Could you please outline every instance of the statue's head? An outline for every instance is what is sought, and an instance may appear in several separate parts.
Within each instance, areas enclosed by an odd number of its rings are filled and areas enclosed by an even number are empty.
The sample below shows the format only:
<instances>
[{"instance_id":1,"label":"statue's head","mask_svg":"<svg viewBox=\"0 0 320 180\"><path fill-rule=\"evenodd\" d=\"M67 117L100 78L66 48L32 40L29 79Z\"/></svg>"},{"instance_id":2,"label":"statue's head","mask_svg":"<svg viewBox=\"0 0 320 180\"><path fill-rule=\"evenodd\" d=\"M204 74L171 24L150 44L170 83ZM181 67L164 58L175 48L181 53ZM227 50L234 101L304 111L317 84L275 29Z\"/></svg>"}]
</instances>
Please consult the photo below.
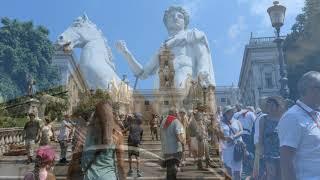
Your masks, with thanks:
<instances>
[{"instance_id":1,"label":"statue's head","mask_svg":"<svg viewBox=\"0 0 320 180\"><path fill-rule=\"evenodd\" d=\"M189 23L189 16L186 10L180 6L171 6L166 10L164 14L163 21L166 27L169 31L172 30L179 30L186 29Z\"/></svg>"},{"instance_id":2,"label":"statue's head","mask_svg":"<svg viewBox=\"0 0 320 180\"><path fill-rule=\"evenodd\" d=\"M64 50L70 51L71 50L75 47L82 47L89 41L93 39L101 38L102 33L101 32L96 26L95 24L91 22L86 14L80 16L74 20L72 24L58 37L57 44L58 46L62 46Z\"/></svg>"}]
</instances>

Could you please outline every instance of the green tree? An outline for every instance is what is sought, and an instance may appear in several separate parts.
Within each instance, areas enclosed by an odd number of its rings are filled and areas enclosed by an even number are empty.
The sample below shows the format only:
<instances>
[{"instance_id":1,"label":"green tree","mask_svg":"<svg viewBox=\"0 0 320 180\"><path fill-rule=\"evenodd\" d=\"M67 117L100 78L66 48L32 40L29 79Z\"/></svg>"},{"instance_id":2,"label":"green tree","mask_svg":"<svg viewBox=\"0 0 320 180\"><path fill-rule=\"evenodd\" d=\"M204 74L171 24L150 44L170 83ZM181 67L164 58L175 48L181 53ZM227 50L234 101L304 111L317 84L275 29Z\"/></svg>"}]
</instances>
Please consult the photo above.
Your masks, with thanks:
<instances>
[{"instance_id":1,"label":"green tree","mask_svg":"<svg viewBox=\"0 0 320 180\"><path fill-rule=\"evenodd\" d=\"M35 79L37 88L39 90L47 89L58 83L58 73L56 67L53 66L51 62L54 51L54 47L48 37L49 32L44 26L34 26L31 21L26 22L22 22L15 19L12 20L6 17L1 19L0 32L0 94L6 99L11 99L26 94L28 83L26 78L28 74L32 76Z\"/></svg>"},{"instance_id":2,"label":"green tree","mask_svg":"<svg viewBox=\"0 0 320 180\"><path fill-rule=\"evenodd\" d=\"M78 106L75 108L74 113L76 115L81 116L85 119L88 119L93 111L95 110L95 106L100 102L104 100L109 100L110 98L109 94L103 90L97 89L96 92L90 95L86 94L82 95L82 97L80 101ZM113 105L116 106L116 104ZM118 107L113 107L116 108Z\"/></svg>"},{"instance_id":3,"label":"green tree","mask_svg":"<svg viewBox=\"0 0 320 180\"><path fill-rule=\"evenodd\" d=\"M320 30L319 22L320 16L320 0L305 0L305 7L303 8L303 12L296 17L296 23L292 27L292 31L286 38L284 44L284 51L286 59L288 66L288 77L289 81L290 95L292 99L297 99L299 95L298 94L296 84L297 86L297 82L303 74L309 71L320 71L320 48L318 44L320 38L319 34Z\"/></svg>"}]
</instances>

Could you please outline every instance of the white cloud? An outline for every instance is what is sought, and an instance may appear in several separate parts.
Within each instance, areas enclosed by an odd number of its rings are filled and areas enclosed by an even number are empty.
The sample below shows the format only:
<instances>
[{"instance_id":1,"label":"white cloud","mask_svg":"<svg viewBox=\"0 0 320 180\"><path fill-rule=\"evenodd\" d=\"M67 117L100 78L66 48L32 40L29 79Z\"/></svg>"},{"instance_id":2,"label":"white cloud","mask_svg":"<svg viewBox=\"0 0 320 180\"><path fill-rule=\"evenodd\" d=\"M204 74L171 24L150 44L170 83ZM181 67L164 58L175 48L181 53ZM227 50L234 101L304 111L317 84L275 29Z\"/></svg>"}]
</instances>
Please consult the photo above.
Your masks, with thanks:
<instances>
[{"instance_id":1,"label":"white cloud","mask_svg":"<svg viewBox=\"0 0 320 180\"><path fill-rule=\"evenodd\" d=\"M241 49L243 49L243 48L245 44L245 43L241 41L236 41L238 42L233 42L232 46L229 47L224 50L224 53L228 55L231 55L237 53L241 53Z\"/></svg>"},{"instance_id":2,"label":"white cloud","mask_svg":"<svg viewBox=\"0 0 320 180\"><path fill-rule=\"evenodd\" d=\"M240 4L238 5L248 4L250 7L250 11L252 15L257 15L262 17L262 26L270 26L270 22L269 17L267 12L267 8L273 5L273 1L275 0L238 0L236 1ZM304 4L305 0L279 0L280 4L286 6L287 10L286 9L286 14L287 18L295 18L296 15L299 14L304 6Z\"/></svg>"},{"instance_id":3,"label":"white cloud","mask_svg":"<svg viewBox=\"0 0 320 180\"><path fill-rule=\"evenodd\" d=\"M197 14L201 8L202 5L204 1L198 0L177 0L177 3L179 3L179 5L183 6L188 12L190 16L190 18L194 18L198 15Z\"/></svg>"},{"instance_id":4,"label":"white cloud","mask_svg":"<svg viewBox=\"0 0 320 180\"><path fill-rule=\"evenodd\" d=\"M228 31L228 36L232 39L234 39L245 30L247 29L247 25L245 23L245 18L243 16L239 16L237 22L235 24L231 25Z\"/></svg>"}]
</instances>

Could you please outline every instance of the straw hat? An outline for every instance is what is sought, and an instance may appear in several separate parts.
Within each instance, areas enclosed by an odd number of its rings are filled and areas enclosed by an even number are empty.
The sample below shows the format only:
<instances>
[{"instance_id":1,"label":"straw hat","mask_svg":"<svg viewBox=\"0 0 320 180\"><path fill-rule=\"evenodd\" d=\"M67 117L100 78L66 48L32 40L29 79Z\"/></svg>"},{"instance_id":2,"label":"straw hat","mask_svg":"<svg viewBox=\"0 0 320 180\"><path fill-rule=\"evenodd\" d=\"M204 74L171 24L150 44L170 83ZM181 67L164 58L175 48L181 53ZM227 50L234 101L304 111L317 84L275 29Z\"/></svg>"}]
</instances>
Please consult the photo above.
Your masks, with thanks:
<instances>
[{"instance_id":1,"label":"straw hat","mask_svg":"<svg viewBox=\"0 0 320 180\"><path fill-rule=\"evenodd\" d=\"M223 110L223 114L224 114L231 110L234 110L234 107L228 105L226 106L225 106Z\"/></svg>"}]
</instances>

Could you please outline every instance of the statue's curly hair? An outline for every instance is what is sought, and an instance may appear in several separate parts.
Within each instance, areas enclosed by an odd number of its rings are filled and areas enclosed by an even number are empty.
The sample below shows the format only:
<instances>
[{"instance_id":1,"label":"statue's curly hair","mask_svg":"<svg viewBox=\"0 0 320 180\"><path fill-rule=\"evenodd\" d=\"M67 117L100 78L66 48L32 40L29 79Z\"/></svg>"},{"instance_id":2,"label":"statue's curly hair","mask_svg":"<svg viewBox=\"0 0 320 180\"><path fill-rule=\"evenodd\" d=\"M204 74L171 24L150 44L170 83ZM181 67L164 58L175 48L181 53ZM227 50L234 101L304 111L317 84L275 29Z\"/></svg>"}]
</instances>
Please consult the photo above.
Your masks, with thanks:
<instances>
[{"instance_id":1,"label":"statue's curly hair","mask_svg":"<svg viewBox=\"0 0 320 180\"><path fill-rule=\"evenodd\" d=\"M167 20L170 16L172 12L176 11L182 13L184 17L184 22L185 26L184 28L186 29L189 23L189 15L188 13L183 7L179 6L170 6L167 10L166 9L163 17L163 21L166 27L167 25Z\"/></svg>"}]
</instances>

